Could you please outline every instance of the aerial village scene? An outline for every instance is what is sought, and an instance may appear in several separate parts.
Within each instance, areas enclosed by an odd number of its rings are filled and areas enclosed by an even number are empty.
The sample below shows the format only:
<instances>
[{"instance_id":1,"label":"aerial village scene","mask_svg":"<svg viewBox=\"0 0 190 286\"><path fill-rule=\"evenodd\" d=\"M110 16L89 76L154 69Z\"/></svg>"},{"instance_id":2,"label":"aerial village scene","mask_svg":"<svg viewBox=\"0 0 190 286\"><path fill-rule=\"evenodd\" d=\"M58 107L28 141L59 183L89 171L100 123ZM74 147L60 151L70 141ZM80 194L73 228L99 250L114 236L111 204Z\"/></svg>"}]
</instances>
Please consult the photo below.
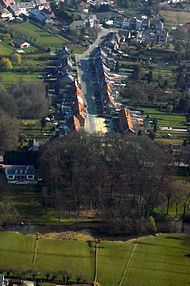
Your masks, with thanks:
<instances>
[{"instance_id":1,"label":"aerial village scene","mask_svg":"<svg viewBox=\"0 0 190 286\"><path fill-rule=\"evenodd\" d=\"M0 246L0 286L54 286L58 285L131 286L184 286L190 284L190 0L16 0L0 0Z\"/></svg>"}]
</instances>

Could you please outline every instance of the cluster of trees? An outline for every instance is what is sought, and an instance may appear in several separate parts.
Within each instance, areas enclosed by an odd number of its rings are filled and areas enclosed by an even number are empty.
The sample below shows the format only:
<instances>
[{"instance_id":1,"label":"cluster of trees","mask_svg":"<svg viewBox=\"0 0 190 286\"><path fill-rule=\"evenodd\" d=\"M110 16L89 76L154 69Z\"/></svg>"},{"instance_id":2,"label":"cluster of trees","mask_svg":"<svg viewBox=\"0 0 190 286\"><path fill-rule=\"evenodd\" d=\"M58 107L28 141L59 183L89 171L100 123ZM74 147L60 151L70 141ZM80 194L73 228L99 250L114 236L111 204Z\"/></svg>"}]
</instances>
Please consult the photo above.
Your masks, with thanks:
<instances>
[{"instance_id":1,"label":"cluster of trees","mask_svg":"<svg viewBox=\"0 0 190 286\"><path fill-rule=\"evenodd\" d=\"M41 171L47 187L44 191L46 197L45 201L48 207L48 197L51 198L49 202L58 211L61 219L61 212L65 211L69 212L74 211L79 214L81 209L94 209L100 217L105 220L104 231L114 234L121 232L129 233L141 231L144 232L153 230L149 220L155 208L166 202L169 185L169 163L166 154L147 137L123 136L119 134L114 134L103 137L73 133L66 137L57 139L46 146L41 156Z\"/></svg>"},{"instance_id":2,"label":"cluster of trees","mask_svg":"<svg viewBox=\"0 0 190 286\"><path fill-rule=\"evenodd\" d=\"M13 64L18 65L22 64L21 63L21 55L17 54L13 54L11 58L11 60L8 58L3 57L0 61L0 69L4 71L5 69L5 71L8 70L12 70L13 68Z\"/></svg>"},{"instance_id":3,"label":"cluster of trees","mask_svg":"<svg viewBox=\"0 0 190 286\"><path fill-rule=\"evenodd\" d=\"M57 17L61 20L70 24L71 23L75 20L80 20L81 18L80 14L76 13L73 13L73 8L69 8L67 1L63 2L60 2L59 5L54 4L56 3L51 3L51 8Z\"/></svg>"},{"instance_id":4,"label":"cluster of trees","mask_svg":"<svg viewBox=\"0 0 190 286\"><path fill-rule=\"evenodd\" d=\"M18 146L18 141L19 125L17 119L21 118L26 119L34 119L41 118L47 115L48 111L48 101L46 97L46 93L44 85L40 83L31 83L29 84L20 82L12 86L10 90L6 89L0 84L0 152L3 152L16 149Z\"/></svg>"},{"instance_id":5,"label":"cluster of trees","mask_svg":"<svg viewBox=\"0 0 190 286\"><path fill-rule=\"evenodd\" d=\"M18 118L29 119L36 119L44 117L48 112L48 101L46 97L46 93L45 86L41 83L25 83L19 82L16 84L11 86L11 90L5 89L1 84L0 89L0 105L3 110L10 115L13 115Z\"/></svg>"}]
</instances>

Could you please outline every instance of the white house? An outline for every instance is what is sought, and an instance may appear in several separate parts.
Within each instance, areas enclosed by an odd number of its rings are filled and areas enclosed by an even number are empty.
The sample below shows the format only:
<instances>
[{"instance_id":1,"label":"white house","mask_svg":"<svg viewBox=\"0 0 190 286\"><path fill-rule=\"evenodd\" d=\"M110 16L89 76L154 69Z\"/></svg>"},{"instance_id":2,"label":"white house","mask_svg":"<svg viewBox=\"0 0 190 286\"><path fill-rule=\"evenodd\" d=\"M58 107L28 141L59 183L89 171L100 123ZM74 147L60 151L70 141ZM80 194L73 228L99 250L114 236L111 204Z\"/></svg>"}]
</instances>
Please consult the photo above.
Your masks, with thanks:
<instances>
[{"instance_id":1,"label":"white house","mask_svg":"<svg viewBox=\"0 0 190 286\"><path fill-rule=\"evenodd\" d=\"M2 10L1 17L3 19L13 18L12 17L12 13L8 11L9 10L5 8Z\"/></svg>"},{"instance_id":2,"label":"white house","mask_svg":"<svg viewBox=\"0 0 190 286\"><path fill-rule=\"evenodd\" d=\"M36 179L35 178L34 167L31 165L7 165L5 168L5 173L8 183L17 184L33 184L37 183Z\"/></svg>"}]
</instances>

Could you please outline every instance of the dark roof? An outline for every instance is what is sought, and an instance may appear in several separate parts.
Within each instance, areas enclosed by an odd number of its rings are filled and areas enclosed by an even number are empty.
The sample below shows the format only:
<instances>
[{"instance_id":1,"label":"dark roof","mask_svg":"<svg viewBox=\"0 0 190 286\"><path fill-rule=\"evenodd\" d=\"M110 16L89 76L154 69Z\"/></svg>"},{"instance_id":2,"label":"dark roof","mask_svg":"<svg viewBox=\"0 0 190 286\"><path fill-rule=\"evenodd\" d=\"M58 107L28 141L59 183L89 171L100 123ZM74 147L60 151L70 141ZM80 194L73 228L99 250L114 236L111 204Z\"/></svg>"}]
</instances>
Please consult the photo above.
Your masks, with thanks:
<instances>
[{"instance_id":1,"label":"dark roof","mask_svg":"<svg viewBox=\"0 0 190 286\"><path fill-rule=\"evenodd\" d=\"M7 175L34 175L34 167L31 165L7 165L7 167L5 169Z\"/></svg>"},{"instance_id":2,"label":"dark roof","mask_svg":"<svg viewBox=\"0 0 190 286\"><path fill-rule=\"evenodd\" d=\"M44 12L46 11L31 10L30 12L30 16L41 22L45 22L46 20L50 19L51 16L46 13Z\"/></svg>"},{"instance_id":3,"label":"dark roof","mask_svg":"<svg viewBox=\"0 0 190 286\"><path fill-rule=\"evenodd\" d=\"M19 46L23 44L24 43L26 43L26 41L22 39L13 39L13 41L12 41L14 44Z\"/></svg>"}]
</instances>

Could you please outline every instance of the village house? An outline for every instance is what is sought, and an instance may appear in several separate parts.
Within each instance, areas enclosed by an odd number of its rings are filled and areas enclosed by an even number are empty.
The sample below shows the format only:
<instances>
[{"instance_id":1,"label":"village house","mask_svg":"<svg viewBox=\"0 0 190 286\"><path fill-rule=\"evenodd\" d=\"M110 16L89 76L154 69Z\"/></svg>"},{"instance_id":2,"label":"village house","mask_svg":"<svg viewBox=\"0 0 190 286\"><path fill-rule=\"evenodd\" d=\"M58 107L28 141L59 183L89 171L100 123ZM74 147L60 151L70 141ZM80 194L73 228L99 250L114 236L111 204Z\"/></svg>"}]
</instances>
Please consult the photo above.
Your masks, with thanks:
<instances>
[{"instance_id":1,"label":"village house","mask_svg":"<svg viewBox=\"0 0 190 286\"><path fill-rule=\"evenodd\" d=\"M73 114L78 120L80 124L80 126L84 126L85 120L85 115L84 100L83 95L81 90L75 81L71 90L71 94L72 106Z\"/></svg>"},{"instance_id":2,"label":"village house","mask_svg":"<svg viewBox=\"0 0 190 286\"><path fill-rule=\"evenodd\" d=\"M73 68L71 57L68 55L65 54L61 55L58 59L57 66L55 70L56 73L62 75L66 74L68 72L72 72Z\"/></svg>"},{"instance_id":3,"label":"village house","mask_svg":"<svg viewBox=\"0 0 190 286\"><path fill-rule=\"evenodd\" d=\"M79 30L85 27L85 22L82 20L76 20L78 21L73 21L70 25L70 30L72 31L73 30L77 30L78 29Z\"/></svg>"},{"instance_id":4,"label":"village house","mask_svg":"<svg viewBox=\"0 0 190 286\"><path fill-rule=\"evenodd\" d=\"M35 10L31 10L29 15L31 19L33 19L35 21L39 22L43 24L50 20L51 16L52 15L45 12L47 9L40 10L34 9Z\"/></svg>"},{"instance_id":5,"label":"village house","mask_svg":"<svg viewBox=\"0 0 190 286\"><path fill-rule=\"evenodd\" d=\"M12 42L12 46L16 48L21 48L21 49L30 47L30 43L26 42L25 40L19 39L14 39Z\"/></svg>"},{"instance_id":6,"label":"village house","mask_svg":"<svg viewBox=\"0 0 190 286\"><path fill-rule=\"evenodd\" d=\"M36 6L38 9L39 10L41 11L42 10L46 7L49 7L50 5L50 3L45 0L35 0Z\"/></svg>"},{"instance_id":7,"label":"village house","mask_svg":"<svg viewBox=\"0 0 190 286\"><path fill-rule=\"evenodd\" d=\"M8 183L17 184L33 184L37 183L36 179L35 178L35 171L33 166L31 165L7 165L5 168L5 173Z\"/></svg>"},{"instance_id":8,"label":"village house","mask_svg":"<svg viewBox=\"0 0 190 286\"><path fill-rule=\"evenodd\" d=\"M122 106L120 111L119 112L119 122L120 128L123 133L129 132L134 133L133 126L132 124L130 112L123 106Z\"/></svg>"},{"instance_id":9,"label":"village house","mask_svg":"<svg viewBox=\"0 0 190 286\"><path fill-rule=\"evenodd\" d=\"M4 19L8 19L13 17L11 16L13 16L11 12L9 12L9 10L5 8L4 8L1 13L1 18Z\"/></svg>"},{"instance_id":10,"label":"village house","mask_svg":"<svg viewBox=\"0 0 190 286\"><path fill-rule=\"evenodd\" d=\"M28 143L27 150L30 151L35 151L35 152L39 151L39 145L40 147L39 141L38 141L35 139L30 139Z\"/></svg>"},{"instance_id":11,"label":"village house","mask_svg":"<svg viewBox=\"0 0 190 286\"><path fill-rule=\"evenodd\" d=\"M36 5L34 1L29 1L31 2L20 2L15 4L11 4L9 7L11 11L15 16L20 16L18 15L24 14L30 11L35 8Z\"/></svg>"},{"instance_id":12,"label":"village house","mask_svg":"<svg viewBox=\"0 0 190 286\"><path fill-rule=\"evenodd\" d=\"M89 23L91 28L92 28L96 27L100 25L100 20L98 20L96 15L90 15L89 18Z\"/></svg>"}]
</instances>

